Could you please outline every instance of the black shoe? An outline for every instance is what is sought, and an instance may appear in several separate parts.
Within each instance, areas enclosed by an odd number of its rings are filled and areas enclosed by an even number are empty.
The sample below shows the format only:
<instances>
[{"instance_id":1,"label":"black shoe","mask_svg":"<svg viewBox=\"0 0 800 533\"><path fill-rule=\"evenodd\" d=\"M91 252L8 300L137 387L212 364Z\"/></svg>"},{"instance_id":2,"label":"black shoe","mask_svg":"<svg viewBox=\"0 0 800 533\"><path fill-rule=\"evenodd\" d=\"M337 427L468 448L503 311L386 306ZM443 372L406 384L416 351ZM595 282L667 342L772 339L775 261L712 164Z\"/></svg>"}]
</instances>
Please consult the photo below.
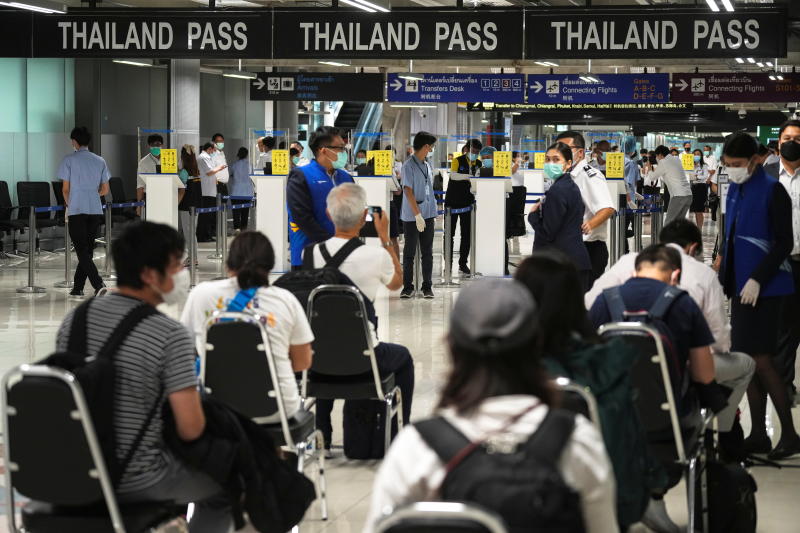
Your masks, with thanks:
<instances>
[{"instance_id":1,"label":"black shoe","mask_svg":"<svg viewBox=\"0 0 800 533\"><path fill-rule=\"evenodd\" d=\"M758 454L769 454L772 450L772 445L769 437L765 436L757 439L751 436L744 440L744 450L747 455Z\"/></svg>"},{"instance_id":2,"label":"black shoe","mask_svg":"<svg viewBox=\"0 0 800 533\"><path fill-rule=\"evenodd\" d=\"M400 299L409 299L413 297L414 295L414 289L410 288L405 288L401 291L400 295Z\"/></svg>"},{"instance_id":3,"label":"black shoe","mask_svg":"<svg viewBox=\"0 0 800 533\"><path fill-rule=\"evenodd\" d=\"M787 443L780 442L767 456L768 460L776 461L788 458L796 454L800 453L800 437L794 437L796 438Z\"/></svg>"},{"instance_id":4,"label":"black shoe","mask_svg":"<svg viewBox=\"0 0 800 533\"><path fill-rule=\"evenodd\" d=\"M74 288L70 291L69 296L76 297L83 297L84 295L84 291L82 290L74 289Z\"/></svg>"},{"instance_id":5,"label":"black shoe","mask_svg":"<svg viewBox=\"0 0 800 533\"><path fill-rule=\"evenodd\" d=\"M467 265L459 265L459 272L466 275L470 275L472 273Z\"/></svg>"},{"instance_id":6,"label":"black shoe","mask_svg":"<svg viewBox=\"0 0 800 533\"><path fill-rule=\"evenodd\" d=\"M107 287L106 285L102 285L102 286L94 290L94 296L102 295L106 293L107 291Z\"/></svg>"},{"instance_id":7,"label":"black shoe","mask_svg":"<svg viewBox=\"0 0 800 533\"><path fill-rule=\"evenodd\" d=\"M422 289L423 297L426 299L432 299L434 298L434 294L431 288L424 288Z\"/></svg>"}]
</instances>

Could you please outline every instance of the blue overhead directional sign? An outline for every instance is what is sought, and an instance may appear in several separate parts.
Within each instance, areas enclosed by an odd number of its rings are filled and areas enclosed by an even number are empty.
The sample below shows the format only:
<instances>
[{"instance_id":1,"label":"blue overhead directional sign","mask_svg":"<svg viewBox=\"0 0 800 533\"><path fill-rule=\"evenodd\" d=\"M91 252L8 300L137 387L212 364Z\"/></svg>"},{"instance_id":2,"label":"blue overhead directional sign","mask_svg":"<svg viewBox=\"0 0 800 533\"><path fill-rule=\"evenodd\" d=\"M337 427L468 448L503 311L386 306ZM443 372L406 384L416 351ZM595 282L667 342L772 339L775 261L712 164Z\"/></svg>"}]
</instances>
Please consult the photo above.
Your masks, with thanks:
<instances>
[{"instance_id":1,"label":"blue overhead directional sign","mask_svg":"<svg viewBox=\"0 0 800 533\"><path fill-rule=\"evenodd\" d=\"M387 100L395 102L426 102L433 103L456 102L468 102L472 101L502 103L524 103L524 75L518 74L422 74L389 74L387 80Z\"/></svg>"},{"instance_id":2,"label":"blue overhead directional sign","mask_svg":"<svg viewBox=\"0 0 800 533\"><path fill-rule=\"evenodd\" d=\"M528 90L527 103L534 103L660 103L669 101L669 74L609 74L563 75L549 74L551 75L528 75Z\"/></svg>"}]
</instances>

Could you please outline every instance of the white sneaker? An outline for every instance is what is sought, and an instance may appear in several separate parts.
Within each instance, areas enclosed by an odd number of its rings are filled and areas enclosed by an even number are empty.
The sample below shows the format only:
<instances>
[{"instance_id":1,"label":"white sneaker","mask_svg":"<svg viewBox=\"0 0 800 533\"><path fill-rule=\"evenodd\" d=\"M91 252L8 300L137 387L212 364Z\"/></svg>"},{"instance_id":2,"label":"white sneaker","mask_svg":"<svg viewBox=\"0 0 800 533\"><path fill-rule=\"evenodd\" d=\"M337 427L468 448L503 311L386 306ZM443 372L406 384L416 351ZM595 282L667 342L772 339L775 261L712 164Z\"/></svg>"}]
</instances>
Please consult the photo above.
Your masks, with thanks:
<instances>
[{"instance_id":1,"label":"white sneaker","mask_svg":"<svg viewBox=\"0 0 800 533\"><path fill-rule=\"evenodd\" d=\"M671 520L667 512L664 500L659 500L651 499L642 519L643 524L656 533L681 533L683 530Z\"/></svg>"}]
</instances>

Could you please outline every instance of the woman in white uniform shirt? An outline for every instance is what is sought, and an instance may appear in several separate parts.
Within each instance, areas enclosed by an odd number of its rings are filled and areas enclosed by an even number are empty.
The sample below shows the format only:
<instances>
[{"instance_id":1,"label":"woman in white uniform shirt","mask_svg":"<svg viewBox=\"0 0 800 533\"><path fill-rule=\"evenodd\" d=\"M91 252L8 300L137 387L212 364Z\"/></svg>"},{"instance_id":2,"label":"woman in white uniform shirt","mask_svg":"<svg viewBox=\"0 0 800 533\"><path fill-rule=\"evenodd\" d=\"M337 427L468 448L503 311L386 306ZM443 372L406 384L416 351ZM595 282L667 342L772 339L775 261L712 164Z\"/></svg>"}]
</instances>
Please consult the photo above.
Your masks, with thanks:
<instances>
[{"instance_id":1,"label":"woman in white uniform shirt","mask_svg":"<svg viewBox=\"0 0 800 533\"><path fill-rule=\"evenodd\" d=\"M554 392L539 361L535 304L529 291L517 281L488 280L477 282L462 290L451 314L451 324L448 342L453 367L442 392L438 414L470 441L480 443L490 438L504 443L523 444L551 416L562 417L564 412L551 411ZM430 446L415 425L406 427L400 432L380 468L374 484L371 505L364 532L371 533L381 517L409 503L443 499L440 489L446 486L447 469L444 463ZM570 513L562 508L556 514L562 518L580 512L586 532L605 533L618 531L614 506L615 493L613 473L599 431L581 415L574 415L574 427L563 448L556 467L566 485L578 494L581 506ZM465 459L452 473L471 464ZM486 453L479 447L469 453ZM514 512L524 515L526 510L522 507Z\"/></svg>"},{"instance_id":2,"label":"woman in white uniform shirt","mask_svg":"<svg viewBox=\"0 0 800 533\"><path fill-rule=\"evenodd\" d=\"M708 192L710 180L709 168L706 163L703 157L703 153L698 149L693 151L694 165L693 178L691 186L693 200L689 211L695 215L696 224L702 231L704 219L704 215L708 198Z\"/></svg>"}]
</instances>

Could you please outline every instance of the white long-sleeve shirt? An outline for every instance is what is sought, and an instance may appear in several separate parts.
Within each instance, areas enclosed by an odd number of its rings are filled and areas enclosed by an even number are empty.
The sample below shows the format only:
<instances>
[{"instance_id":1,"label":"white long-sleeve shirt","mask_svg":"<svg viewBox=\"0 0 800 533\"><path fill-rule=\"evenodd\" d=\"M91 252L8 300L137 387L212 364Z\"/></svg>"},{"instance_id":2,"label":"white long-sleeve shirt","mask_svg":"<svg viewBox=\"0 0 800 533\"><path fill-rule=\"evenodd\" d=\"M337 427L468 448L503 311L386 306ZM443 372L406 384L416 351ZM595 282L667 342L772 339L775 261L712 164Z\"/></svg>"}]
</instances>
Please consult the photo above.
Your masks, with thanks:
<instances>
[{"instance_id":1,"label":"white long-sleeve shirt","mask_svg":"<svg viewBox=\"0 0 800 533\"><path fill-rule=\"evenodd\" d=\"M661 178L662 182L666 185L672 197L692 196L691 188L682 164L680 158L677 156L668 155L658 162L657 166L648 176L651 181Z\"/></svg>"},{"instance_id":2,"label":"white long-sleeve shirt","mask_svg":"<svg viewBox=\"0 0 800 533\"><path fill-rule=\"evenodd\" d=\"M790 197L792 205L793 250L791 255L796 255L800 254L800 169L791 174L781 161L780 168L779 181L786 189Z\"/></svg>"},{"instance_id":3,"label":"white long-sleeve shirt","mask_svg":"<svg viewBox=\"0 0 800 533\"><path fill-rule=\"evenodd\" d=\"M730 325L725 312L725 297L716 272L706 265L690 256L677 244L668 244L681 253L682 261L681 279L679 288L687 291L701 310L715 339L715 344L711 347L715 353L728 353L731 347L730 332ZM633 276L635 271L635 261L637 253L633 252L623 256L595 282L592 288L585 296L585 305L589 310L604 289L621 285Z\"/></svg>"},{"instance_id":4,"label":"white long-sleeve shirt","mask_svg":"<svg viewBox=\"0 0 800 533\"><path fill-rule=\"evenodd\" d=\"M419 501L439 500L437 491L445 477L446 469L436 453L425 442L413 426L407 426L398 435L385 458L375 478L370 509L363 533L372 533L376 524L382 516L403 505ZM605 533L619 530L615 513L615 484L613 471L606 453L602 437L593 424L581 416L577 416L574 430L561 455L558 467L566 484L576 490L580 496L583 519L588 533ZM523 411L539 400L535 396L502 396L486 399L470 417L459 416L454 410L446 409L441 414L469 439L475 441L503 428L509 418ZM546 405L540 403L503 433L514 435L521 443L538 429L548 410Z\"/></svg>"}]
</instances>

